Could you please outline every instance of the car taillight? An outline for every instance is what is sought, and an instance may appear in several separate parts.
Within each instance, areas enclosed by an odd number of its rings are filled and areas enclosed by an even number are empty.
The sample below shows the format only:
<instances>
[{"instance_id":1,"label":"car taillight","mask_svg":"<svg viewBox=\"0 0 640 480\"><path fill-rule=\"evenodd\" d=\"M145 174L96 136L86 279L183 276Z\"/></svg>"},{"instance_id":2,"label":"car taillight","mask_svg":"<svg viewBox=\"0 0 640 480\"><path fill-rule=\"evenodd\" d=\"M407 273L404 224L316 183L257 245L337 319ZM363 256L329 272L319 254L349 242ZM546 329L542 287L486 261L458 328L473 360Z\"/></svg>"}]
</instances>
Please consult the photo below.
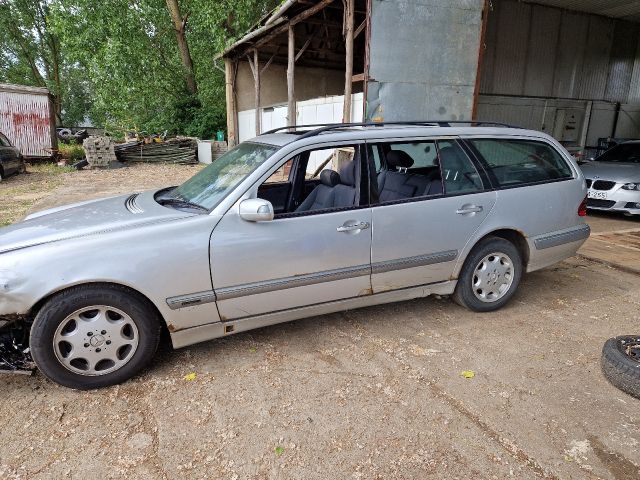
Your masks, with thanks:
<instances>
[{"instance_id":1,"label":"car taillight","mask_svg":"<svg viewBox=\"0 0 640 480\"><path fill-rule=\"evenodd\" d=\"M584 217L587 216L587 197L585 197L583 201L581 203L578 209L578 214L580 217Z\"/></svg>"}]
</instances>

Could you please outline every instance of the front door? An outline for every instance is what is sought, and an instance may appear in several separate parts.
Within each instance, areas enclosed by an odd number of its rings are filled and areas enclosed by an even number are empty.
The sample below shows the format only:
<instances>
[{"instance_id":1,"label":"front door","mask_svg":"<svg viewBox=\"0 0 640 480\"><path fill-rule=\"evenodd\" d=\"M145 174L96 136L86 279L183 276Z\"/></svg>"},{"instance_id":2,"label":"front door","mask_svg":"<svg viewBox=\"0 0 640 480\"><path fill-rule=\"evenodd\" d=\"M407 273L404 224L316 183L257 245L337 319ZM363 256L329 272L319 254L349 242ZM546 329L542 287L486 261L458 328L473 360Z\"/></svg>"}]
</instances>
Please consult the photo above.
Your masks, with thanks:
<instances>
[{"instance_id":1,"label":"front door","mask_svg":"<svg viewBox=\"0 0 640 480\"><path fill-rule=\"evenodd\" d=\"M252 222L240 218L238 204L230 209L214 230L210 247L212 279L221 318L227 320L249 317L335 301L370 294L371 208L359 207L359 180L361 168L357 166L355 178L343 174L338 185L336 174L322 176L332 183L316 187L324 190L312 208L302 207L303 197L287 203L289 211L278 213L272 221ZM353 199L351 205L336 204L338 197ZM257 192L274 191L267 180ZM294 163L292 171L298 171L304 180L306 168L300 168ZM336 187L342 191L341 195L335 195L329 190ZM308 160L309 155L299 155L300 159ZM321 204L320 198L325 200L332 203ZM306 182L318 182L308 178ZM304 192L304 187L295 191Z\"/></svg>"},{"instance_id":2,"label":"front door","mask_svg":"<svg viewBox=\"0 0 640 480\"><path fill-rule=\"evenodd\" d=\"M386 166L379 175L390 177L380 182L380 203L372 208L373 231L372 244L372 288L374 293L445 281L450 279L459 256L473 234L490 213L496 201L496 192L486 191L480 176L472 163L455 140L442 140L411 143L383 144L374 146ZM401 155L404 159L404 168L396 169L384 161L384 157L397 158Z\"/></svg>"}]
</instances>

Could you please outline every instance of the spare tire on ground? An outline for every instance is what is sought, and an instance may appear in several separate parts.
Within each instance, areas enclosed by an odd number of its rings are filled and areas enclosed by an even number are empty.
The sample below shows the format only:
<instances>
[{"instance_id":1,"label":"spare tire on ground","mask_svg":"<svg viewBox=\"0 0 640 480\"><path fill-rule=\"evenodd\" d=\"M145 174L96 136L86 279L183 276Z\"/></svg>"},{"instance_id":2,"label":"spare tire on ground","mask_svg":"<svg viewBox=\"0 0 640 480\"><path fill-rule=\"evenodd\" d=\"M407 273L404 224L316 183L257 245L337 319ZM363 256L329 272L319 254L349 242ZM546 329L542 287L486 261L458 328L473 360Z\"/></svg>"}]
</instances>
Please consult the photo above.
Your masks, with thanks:
<instances>
[{"instance_id":1,"label":"spare tire on ground","mask_svg":"<svg viewBox=\"0 0 640 480\"><path fill-rule=\"evenodd\" d=\"M640 335L635 336L621 336L609 339L603 346L601 361L602 370L606 378L615 386L621 390L637 398L640 398Z\"/></svg>"}]
</instances>

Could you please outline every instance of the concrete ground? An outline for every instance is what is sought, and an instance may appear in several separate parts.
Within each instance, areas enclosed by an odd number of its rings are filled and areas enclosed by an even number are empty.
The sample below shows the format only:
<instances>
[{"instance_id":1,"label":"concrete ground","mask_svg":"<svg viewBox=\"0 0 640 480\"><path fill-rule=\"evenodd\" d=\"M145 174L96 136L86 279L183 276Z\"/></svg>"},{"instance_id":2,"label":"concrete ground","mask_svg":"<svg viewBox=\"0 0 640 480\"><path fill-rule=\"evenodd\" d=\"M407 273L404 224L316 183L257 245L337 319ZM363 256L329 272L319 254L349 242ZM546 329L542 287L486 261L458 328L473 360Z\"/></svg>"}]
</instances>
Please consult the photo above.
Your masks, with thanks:
<instances>
[{"instance_id":1,"label":"concrete ground","mask_svg":"<svg viewBox=\"0 0 640 480\"><path fill-rule=\"evenodd\" d=\"M78 392L56 386L39 375L0 377L0 478L85 478L91 474L104 478L213 478L242 479L496 478L640 479L640 402L607 384L599 369L600 350L607 337L640 331L640 276L579 257L526 276L515 299L501 311L484 315L468 312L445 299L429 298L306 319L212 341L178 351L162 348L154 365L139 377L120 386L97 391ZM165 170L163 179L149 166L134 168L125 181L122 173L104 172L89 192L86 173L66 173L31 209L72 199L80 189L85 196L98 196L102 191L133 190L148 184L173 184L181 167ZM595 232L625 231L639 226L626 219L595 216L589 219ZM0 185L0 201L4 189L12 179ZM461 375L473 371L472 379Z\"/></svg>"}]
</instances>

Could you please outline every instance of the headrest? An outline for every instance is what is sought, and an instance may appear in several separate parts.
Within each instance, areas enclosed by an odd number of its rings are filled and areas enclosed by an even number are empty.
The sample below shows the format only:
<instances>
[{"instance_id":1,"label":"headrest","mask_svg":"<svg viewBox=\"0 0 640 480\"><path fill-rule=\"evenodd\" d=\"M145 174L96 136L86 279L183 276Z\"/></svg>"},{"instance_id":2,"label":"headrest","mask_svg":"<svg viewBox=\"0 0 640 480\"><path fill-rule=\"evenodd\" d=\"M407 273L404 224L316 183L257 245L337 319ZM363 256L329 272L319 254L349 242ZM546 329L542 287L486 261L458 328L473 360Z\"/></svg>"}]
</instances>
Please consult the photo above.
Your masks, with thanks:
<instances>
[{"instance_id":1,"label":"headrest","mask_svg":"<svg viewBox=\"0 0 640 480\"><path fill-rule=\"evenodd\" d=\"M328 169L324 169L320 174L320 180L322 184L329 187L333 187L339 184L341 179L340 175L335 171Z\"/></svg>"},{"instance_id":2,"label":"headrest","mask_svg":"<svg viewBox=\"0 0 640 480\"><path fill-rule=\"evenodd\" d=\"M350 186L355 187L356 180L355 182L356 175L355 173L356 161L352 160L343 166L340 170L340 176L339 176L341 184Z\"/></svg>"},{"instance_id":3,"label":"headrest","mask_svg":"<svg viewBox=\"0 0 640 480\"><path fill-rule=\"evenodd\" d=\"M390 150L386 155L387 162L391 167L396 168L410 168L414 164L414 160L412 159L410 155L403 151L399 150Z\"/></svg>"}]
</instances>

